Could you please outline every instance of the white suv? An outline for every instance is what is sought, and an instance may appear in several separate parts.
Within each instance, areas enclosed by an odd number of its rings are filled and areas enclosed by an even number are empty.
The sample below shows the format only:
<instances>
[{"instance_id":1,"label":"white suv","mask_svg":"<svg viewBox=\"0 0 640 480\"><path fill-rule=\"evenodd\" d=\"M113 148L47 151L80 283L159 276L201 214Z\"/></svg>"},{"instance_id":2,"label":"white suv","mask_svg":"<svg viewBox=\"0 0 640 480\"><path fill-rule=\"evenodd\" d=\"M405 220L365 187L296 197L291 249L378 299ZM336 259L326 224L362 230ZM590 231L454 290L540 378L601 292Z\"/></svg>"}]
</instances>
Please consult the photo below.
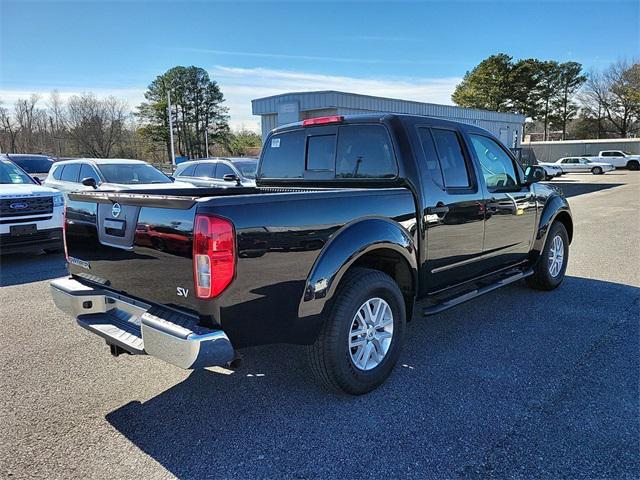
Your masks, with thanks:
<instances>
[{"instance_id":1,"label":"white suv","mask_svg":"<svg viewBox=\"0 0 640 480\"><path fill-rule=\"evenodd\" d=\"M61 251L63 247L62 233L63 217L63 196L56 190L41 186L25 172L6 157L0 155L0 254L30 251L43 249L48 253Z\"/></svg>"}]
</instances>

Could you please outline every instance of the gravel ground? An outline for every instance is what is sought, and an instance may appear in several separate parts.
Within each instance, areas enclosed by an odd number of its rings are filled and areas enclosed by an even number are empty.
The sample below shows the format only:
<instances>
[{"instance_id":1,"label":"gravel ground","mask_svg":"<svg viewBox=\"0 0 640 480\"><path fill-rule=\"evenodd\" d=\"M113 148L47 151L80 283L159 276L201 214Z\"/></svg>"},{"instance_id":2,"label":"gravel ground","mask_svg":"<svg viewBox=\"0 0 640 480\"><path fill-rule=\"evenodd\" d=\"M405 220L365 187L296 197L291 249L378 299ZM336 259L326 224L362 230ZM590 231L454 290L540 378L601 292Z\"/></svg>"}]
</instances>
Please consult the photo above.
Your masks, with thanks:
<instances>
[{"instance_id":1,"label":"gravel ground","mask_svg":"<svg viewBox=\"0 0 640 480\"><path fill-rule=\"evenodd\" d=\"M366 396L356 398L327 394L309 381L300 347L272 346L244 350L244 367L234 372L214 369L186 372L147 357L110 357L103 341L76 326L53 306L47 280L66 274L62 256L26 255L3 258L0 264L0 478L258 478L452 477L475 478L640 478L639 343L640 295L640 172L616 172L602 176L573 174L556 181L570 198L576 224L566 282L550 294L532 291L518 283L433 317L409 323L406 347L397 368L385 386Z\"/></svg>"}]
</instances>

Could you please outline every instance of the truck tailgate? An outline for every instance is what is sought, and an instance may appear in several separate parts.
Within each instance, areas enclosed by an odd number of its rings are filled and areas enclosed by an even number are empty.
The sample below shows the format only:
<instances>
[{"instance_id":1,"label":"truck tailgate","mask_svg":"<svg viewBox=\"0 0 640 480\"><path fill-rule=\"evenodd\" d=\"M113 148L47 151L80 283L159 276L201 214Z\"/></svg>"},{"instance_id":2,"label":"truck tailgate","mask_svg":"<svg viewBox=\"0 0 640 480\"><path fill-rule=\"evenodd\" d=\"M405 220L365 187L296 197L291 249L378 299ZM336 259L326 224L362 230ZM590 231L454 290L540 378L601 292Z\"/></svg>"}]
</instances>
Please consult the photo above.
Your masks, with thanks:
<instances>
[{"instance_id":1,"label":"truck tailgate","mask_svg":"<svg viewBox=\"0 0 640 480\"><path fill-rule=\"evenodd\" d=\"M138 298L142 298L161 305L181 307L197 311L193 293L192 237L196 198L96 192L89 194L70 194L66 210L66 236L70 274Z\"/></svg>"}]
</instances>

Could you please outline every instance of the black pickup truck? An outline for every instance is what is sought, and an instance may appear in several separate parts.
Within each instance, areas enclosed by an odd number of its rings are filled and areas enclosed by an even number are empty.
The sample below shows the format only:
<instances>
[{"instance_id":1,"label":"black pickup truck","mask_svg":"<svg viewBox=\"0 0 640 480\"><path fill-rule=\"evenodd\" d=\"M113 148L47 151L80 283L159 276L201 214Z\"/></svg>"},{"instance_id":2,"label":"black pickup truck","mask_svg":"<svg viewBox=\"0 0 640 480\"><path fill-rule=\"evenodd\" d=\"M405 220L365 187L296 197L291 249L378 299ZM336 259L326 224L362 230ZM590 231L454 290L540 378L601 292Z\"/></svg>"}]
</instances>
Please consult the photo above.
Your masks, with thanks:
<instances>
[{"instance_id":1,"label":"black pickup truck","mask_svg":"<svg viewBox=\"0 0 640 480\"><path fill-rule=\"evenodd\" d=\"M574 226L567 201L555 188L539 183L545 171L535 165L524 170L505 147L485 130L470 125L419 116L380 114L315 118L276 129L267 137L259 163L256 187L71 193L66 207L65 240L70 276L51 282L55 305L75 317L81 326L106 339L112 353L149 354L186 369L228 364L237 358L237 348L273 343L306 344L312 373L327 387L353 394L369 392L386 380L400 355L407 321L420 315L432 315L494 289L524 278L534 288L549 290L558 286L564 278ZM416 313L416 299L423 299Z\"/></svg>"}]
</instances>

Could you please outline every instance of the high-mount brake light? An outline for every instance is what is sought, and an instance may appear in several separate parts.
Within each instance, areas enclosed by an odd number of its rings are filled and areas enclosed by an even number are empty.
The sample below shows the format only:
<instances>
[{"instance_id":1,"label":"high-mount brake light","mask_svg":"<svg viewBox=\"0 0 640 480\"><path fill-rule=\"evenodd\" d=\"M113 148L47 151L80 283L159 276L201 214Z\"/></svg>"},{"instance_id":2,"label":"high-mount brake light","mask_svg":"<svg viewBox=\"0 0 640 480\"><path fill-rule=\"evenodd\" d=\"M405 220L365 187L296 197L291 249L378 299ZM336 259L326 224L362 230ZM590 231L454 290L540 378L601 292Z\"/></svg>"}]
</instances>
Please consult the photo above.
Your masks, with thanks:
<instances>
[{"instance_id":1,"label":"high-mount brake light","mask_svg":"<svg viewBox=\"0 0 640 480\"><path fill-rule=\"evenodd\" d=\"M339 123L344 120L344 116L340 115L335 115L333 116L319 117L303 120L302 125L305 126L321 125L326 124Z\"/></svg>"},{"instance_id":2,"label":"high-mount brake light","mask_svg":"<svg viewBox=\"0 0 640 480\"><path fill-rule=\"evenodd\" d=\"M193 248L193 266L196 297L200 299L210 299L219 295L231 282L235 274L235 245L233 224L226 219L205 215L196 215L194 227Z\"/></svg>"}]
</instances>

